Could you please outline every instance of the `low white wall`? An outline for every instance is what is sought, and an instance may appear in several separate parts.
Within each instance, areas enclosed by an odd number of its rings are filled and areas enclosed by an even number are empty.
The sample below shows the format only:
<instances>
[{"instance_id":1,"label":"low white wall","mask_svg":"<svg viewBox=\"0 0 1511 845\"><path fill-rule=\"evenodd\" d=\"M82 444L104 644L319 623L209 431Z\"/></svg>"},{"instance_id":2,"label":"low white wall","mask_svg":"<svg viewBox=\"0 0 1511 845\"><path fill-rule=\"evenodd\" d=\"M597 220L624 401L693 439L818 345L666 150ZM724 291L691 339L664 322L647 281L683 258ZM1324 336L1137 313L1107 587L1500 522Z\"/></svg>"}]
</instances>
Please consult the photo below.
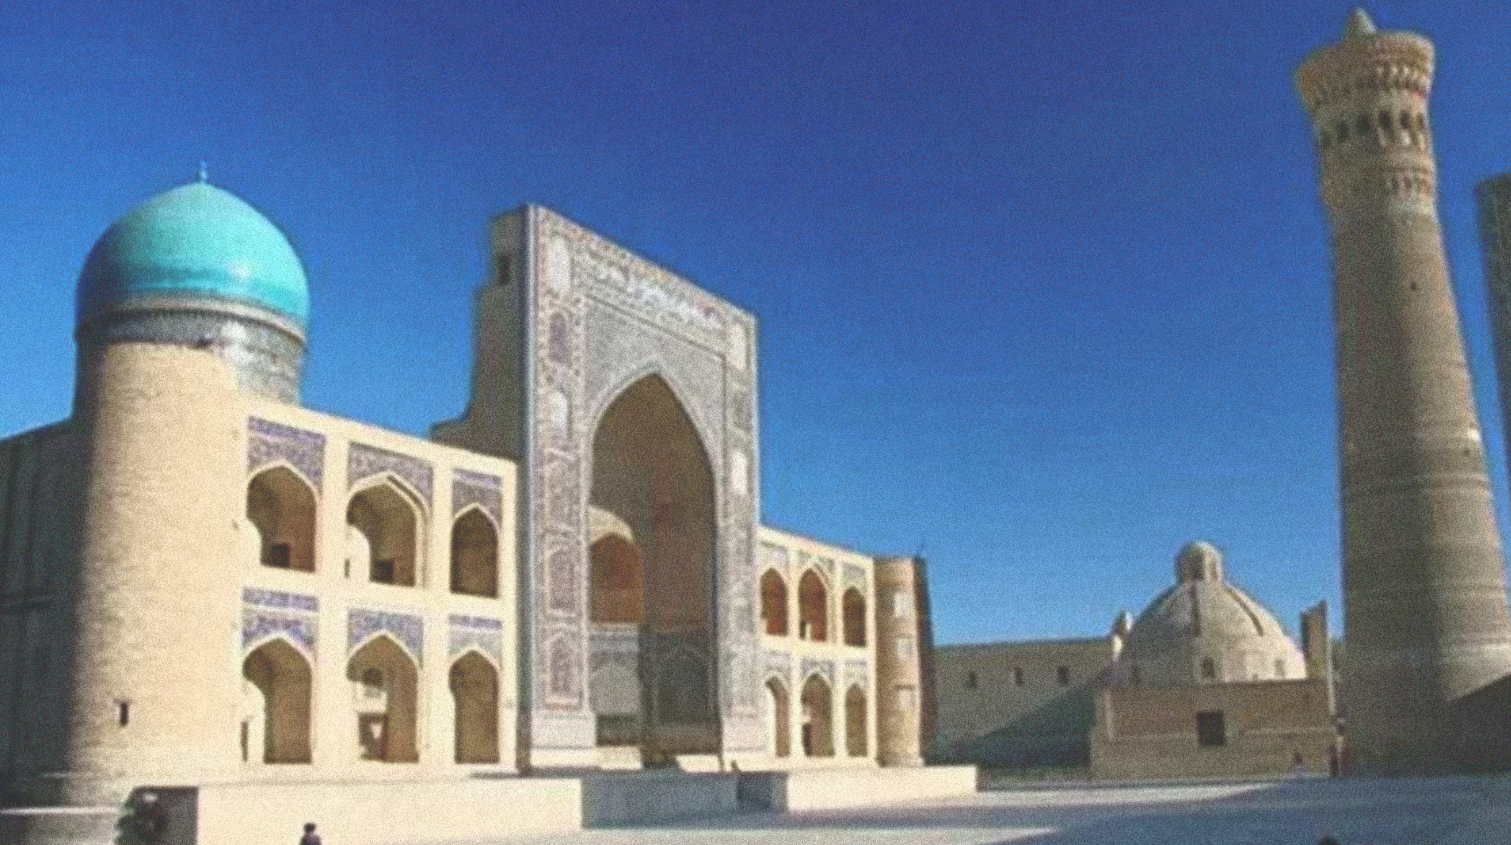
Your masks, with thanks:
<instances>
[{"instance_id":1,"label":"low white wall","mask_svg":"<svg viewBox=\"0 0 1511 845\"><path fill-rule=\"evenodd\" d=\"M736 777L732 774L696 774L667 770L588 775L583 780L584 800L582 806L583 823L590 828L734 814L738 811Z\"/></svg>"},{"instance_id":2,"label":"low white wall","mask_svg":"<svg viewBox=\"0 0 1511 845\"><path fill-rule=\"evenodd\" d=\"M581 781L569 778L553 779L479 779L415 782L318 783L207 785L198 789L197 842L216 845L257 845L298 841L304 822L315 822L324 841L344 845L404 845L463 840L492 840L521 835L579 830L582 826L583 800Z\"/></svg>"},{"instance_id":3,"label":"low white wall","mask_svg":"<svg viewBox=\"0 0 1511 845\"><path fill-rule=\"evenodd\" d=\"M912 803L973 794L977 788L977 769L973 766L928 766L867 769L797 770L773 776L785 779L785 787L777 793L782 804L772 808L792 812Z\"/></svg>"}]
</instances>

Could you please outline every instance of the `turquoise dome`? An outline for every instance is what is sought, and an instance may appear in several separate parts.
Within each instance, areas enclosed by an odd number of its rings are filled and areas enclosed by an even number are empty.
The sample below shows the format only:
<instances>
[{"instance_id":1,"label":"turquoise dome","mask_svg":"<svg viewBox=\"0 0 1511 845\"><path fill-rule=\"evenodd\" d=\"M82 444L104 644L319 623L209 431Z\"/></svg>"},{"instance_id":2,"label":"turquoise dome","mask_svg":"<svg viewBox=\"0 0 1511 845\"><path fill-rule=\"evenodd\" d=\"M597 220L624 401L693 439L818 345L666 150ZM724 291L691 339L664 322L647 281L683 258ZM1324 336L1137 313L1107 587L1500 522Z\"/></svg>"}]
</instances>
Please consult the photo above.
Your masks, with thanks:
<instances>
[{"instance_id":1,"label":"turquoise dome","mask_svg":"<svg viewBox=\"0 0 1511 845\"><path fill-rule=\"evenodd\" d=\"M304 332L308 314L308 284L302 264L285 235L255 208L234 195L203 181L175 187L146 201L115 222L93 247L82 271L77 291L77 323L81 325L109 311L148 302L222 300L272 311Z\"/></svg>"}]
</instances>

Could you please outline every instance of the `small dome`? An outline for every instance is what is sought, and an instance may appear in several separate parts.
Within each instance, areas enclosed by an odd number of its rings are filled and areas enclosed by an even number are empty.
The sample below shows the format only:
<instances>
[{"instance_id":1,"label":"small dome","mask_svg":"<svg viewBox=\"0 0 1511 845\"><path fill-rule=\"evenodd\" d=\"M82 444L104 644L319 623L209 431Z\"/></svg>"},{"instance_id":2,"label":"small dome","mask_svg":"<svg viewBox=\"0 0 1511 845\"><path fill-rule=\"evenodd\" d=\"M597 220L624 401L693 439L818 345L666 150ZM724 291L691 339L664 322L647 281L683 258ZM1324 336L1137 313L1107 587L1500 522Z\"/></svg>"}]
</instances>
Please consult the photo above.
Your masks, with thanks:
<instances>
[{"instance_id":1,"label":"small dome","mask_svg":"<svg viewBox=\"0 0 1511 845\"><path fill-rule=\"evenodd\" d=\"M1160 594L1136 619L1119 659L1123 676L1147 685L1164 686L1305 678L1305 662L1299 650L1270 611L1223 578L1220 553L1208 542L1193 542L1184 547L1176 559L1177 583Z\"/></svg>"},{"instance_id":2,"label":"small dome","mask_svg":"<svg viewBox=\"0 0 1511 845\"><path fill-rule=\"evenodd\" d=\"M93 247L82 271L77 291L77 324L81 326L106 312L134 306L169 301L223 301L270 311L302 335L308 316L308 285L302 264L285 235L256 209L233 194L204 182L195 182L171 189L144 202L115 222Z\"/></svg>"}]
</instances>

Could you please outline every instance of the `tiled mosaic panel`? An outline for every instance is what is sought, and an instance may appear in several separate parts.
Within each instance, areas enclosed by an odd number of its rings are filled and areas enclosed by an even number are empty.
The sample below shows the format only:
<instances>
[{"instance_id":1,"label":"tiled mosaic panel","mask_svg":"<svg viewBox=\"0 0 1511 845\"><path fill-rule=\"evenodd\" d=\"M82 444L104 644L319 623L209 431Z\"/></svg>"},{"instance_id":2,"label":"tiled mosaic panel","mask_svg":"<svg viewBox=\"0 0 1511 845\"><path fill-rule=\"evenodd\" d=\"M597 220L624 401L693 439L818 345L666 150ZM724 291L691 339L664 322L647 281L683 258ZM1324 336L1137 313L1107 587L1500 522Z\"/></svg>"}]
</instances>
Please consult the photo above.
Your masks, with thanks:
<instances>
[{"instance_id":1,"label":"tiled mosaic panel","mask_svg":"<svg viewBox=\"0 0 1511 845\"><path fill-rule=\"evenodd\" d=\"M248 417L247 468L249 472L279 461L287 462L305 476L318 492L322 489L323 479L324 453L326 439L324 435L288 426L256 417Z\"/></svg>"},{"instance_id":2,"label":"tiled mosaic panel","mask_svg":"<svg viewBox=\"0 0 1511 845\"><path fill-rule=\"evenodd\" d=\"M429 507L433 492L433 469L429 463L416 458L352 442L348 455L348 485L353 486L359 481L384 473L391 473L409 483Z\"/></svg>"},{"instance_id":3,"label":"tiled mosaic panel","mask_svg":"<svg viewBox=\"0 0 1511 845\"><path fill-rule=\"evenodd\" d=\"M348 655L355 653L359 647L378 634L387 633L407 649L417 664L422 662L423 622L421 616L385 611L358 609L351 609L348 616Z\"/></svg>"},{"instance_id":4,"label":"tiled mosaic panel","mask_svg":"<svg viewBox=\"0 0 1511 845\"><path fill-rule=\"evenodd\" d=\"M847 563L843 567L844 577L844 583L848 586L854 586L861 587L864 596L864 588L866 581L866 572L864 568L858 565Z\"/></svg>"},{"instance_id":5,"label":"tiled mosaic panel","mask_svg":"<svg viewBox=\"0 0 1511 845\"><path fill-rule=\"evenodd\" d=\"M243 600L241 638L242 648L246 650L270 638L283 635L313 661L318 637L318 598L311 596L244 587L242 594Z\"/></svg>"},{"instance_id":6,"label":"tiled mosaic panel","mask_svg":"<svg viewBox=\"0 0 1511 845\"><path fill-rule=\"evenodd\" d=\"M472 647L493 658L497 665L503 666L502 632L503 626L502 620L462 615L449 615L448 620L448 659L454 659Z\"/></svg>"},{"instance_id":7,"label":"tiled mosaic panel","mask_svg":"<svg viewBox=\"0 0 1511 845\"><path fill-rule=\"evenodd\" d=\"M453 471L452 488L452 513L454 517L470 506L477 505L493 518L495 525L502 525L502 501L501 480L494 476L457 469Z\"/></svg>"}]
</instances>

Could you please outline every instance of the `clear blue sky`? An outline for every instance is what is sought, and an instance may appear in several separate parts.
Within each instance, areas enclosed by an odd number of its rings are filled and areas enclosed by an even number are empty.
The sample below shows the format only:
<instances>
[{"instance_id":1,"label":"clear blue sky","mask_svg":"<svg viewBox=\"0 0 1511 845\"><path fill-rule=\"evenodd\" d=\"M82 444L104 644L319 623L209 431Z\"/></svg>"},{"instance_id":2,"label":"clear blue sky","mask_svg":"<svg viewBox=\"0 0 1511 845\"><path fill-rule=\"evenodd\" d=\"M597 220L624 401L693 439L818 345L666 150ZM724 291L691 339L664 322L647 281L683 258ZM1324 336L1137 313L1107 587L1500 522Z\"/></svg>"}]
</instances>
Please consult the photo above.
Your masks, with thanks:
<instances>
[{"instance_id":1,"label":"clear blue sky","mask_svg":"<svg viewBox=\"0 0 1511 845\"><path fill-rule=\"evenodd\" d=\"M1294 627L1297 612L1321 597L1338 607L1338 524L1329 260L1309 132L1291 78L1308 51L1339 38L1350 6L1298 0L1243 4L1060 2L700 2L0 3L0 385L0 433L66 417L71 397L73 284L89 247L111 221L148 196L190 179L204 158L214 181L262 208L292 236L312 279L308 406L420 435L464 408L470 364L472 292L483 279L487 219L528 200L562 212L754 313L759 321L764 516L768 523L873 553L924 553L930 562L939 641L1100 635L1120 609L1138 610L1172 579L1172 555L1189 538L1208 537L1226 552L1228 574ZM1511 167L1511 5L1503 1L1381 2L1368 7L1380 27L1423 31L1440 50L1433 111L1444 223L1505 531L1505 482L1471 191L1476 180Z\"/></svg>"}]
</instances>

